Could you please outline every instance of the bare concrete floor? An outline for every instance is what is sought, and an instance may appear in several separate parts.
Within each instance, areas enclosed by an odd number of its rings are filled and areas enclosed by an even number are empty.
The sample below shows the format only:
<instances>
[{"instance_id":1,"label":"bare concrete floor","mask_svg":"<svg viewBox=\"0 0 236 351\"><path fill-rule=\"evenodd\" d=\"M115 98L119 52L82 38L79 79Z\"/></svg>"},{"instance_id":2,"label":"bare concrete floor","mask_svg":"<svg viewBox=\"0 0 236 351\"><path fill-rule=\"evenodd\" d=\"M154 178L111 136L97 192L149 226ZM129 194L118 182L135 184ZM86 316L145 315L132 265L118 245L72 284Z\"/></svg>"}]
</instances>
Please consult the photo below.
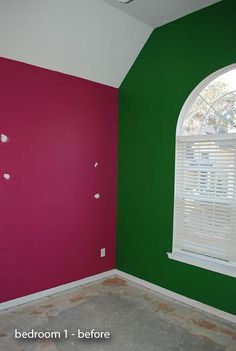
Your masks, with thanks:
<instances>
[{"instance_id":1,"label":"bare concrete floor","mask_svg":"<svg viewBox=\"0 0 236 351\"><path fill-rule=\"evenodd\" d=\"M236 351L236 325L224 321L153 292L138 285L114 276L114 277L78 288L14 308L0 312L0 351L90 351L201 351ZM58 331L62 334L60 339L53 339L23 340L14 338L14 330L23 331ZM110 339L99 341L77 339L77 330L89 331L93 328L98 331L108 331L112 334ZM64 329L69 334L66 340Z\"/></svg>"}]
</instances>

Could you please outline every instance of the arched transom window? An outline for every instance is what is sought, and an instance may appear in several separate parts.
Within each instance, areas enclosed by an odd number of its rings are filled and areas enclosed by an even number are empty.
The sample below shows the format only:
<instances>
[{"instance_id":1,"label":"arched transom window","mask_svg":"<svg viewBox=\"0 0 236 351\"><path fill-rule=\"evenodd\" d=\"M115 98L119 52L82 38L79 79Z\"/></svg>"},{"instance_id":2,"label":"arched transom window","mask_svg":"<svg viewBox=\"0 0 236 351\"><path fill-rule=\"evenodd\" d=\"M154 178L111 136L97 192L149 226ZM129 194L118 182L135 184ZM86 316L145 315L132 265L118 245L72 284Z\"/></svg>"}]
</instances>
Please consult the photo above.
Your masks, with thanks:
<instances>
[{"instance_id":1,"label":"arched transom window","mask_svg":"<svg viewBox=\"0 0 236 351\"><path fill-rule=\"evenodd\" d=\"M190 95L181 111L177 127L176 146L175 192L174 231L172 253L167 255L171 258L236 277L236 65L232 65L215 73L202 82Z\"/></svg>"}]
</instances>

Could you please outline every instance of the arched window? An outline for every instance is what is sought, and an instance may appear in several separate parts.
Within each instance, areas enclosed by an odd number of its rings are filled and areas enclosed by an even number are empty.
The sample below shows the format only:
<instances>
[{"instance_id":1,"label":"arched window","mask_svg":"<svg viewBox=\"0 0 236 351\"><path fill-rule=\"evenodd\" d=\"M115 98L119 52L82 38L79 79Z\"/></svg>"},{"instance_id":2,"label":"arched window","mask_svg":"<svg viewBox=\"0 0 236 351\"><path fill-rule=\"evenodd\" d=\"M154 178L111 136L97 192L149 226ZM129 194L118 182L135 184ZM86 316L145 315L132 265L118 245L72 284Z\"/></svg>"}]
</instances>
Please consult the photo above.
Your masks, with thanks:
<instances>
[{"instance_id":1,"label":"arched window","mask_svg":"<svg viewBox=\"0 0 236 351\"><path fill-rule=\"evenodd\" d=\"M211 270L236 277L236 64L218 71L199 84L190 95L183 107L179 117L176 136L175 198L174 213L174 229L172 253L167 254L170 258Z\"/></svg>"}]
</instances>

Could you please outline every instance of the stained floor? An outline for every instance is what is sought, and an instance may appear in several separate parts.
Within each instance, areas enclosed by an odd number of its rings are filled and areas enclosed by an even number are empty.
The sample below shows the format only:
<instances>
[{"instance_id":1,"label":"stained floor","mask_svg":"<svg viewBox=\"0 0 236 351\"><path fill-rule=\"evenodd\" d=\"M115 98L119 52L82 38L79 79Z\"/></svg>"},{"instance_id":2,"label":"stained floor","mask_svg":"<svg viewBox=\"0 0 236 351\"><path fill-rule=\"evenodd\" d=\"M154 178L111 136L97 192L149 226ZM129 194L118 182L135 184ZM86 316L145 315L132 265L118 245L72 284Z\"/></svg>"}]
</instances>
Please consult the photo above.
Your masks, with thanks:
<instances>
[{"instance_id":1,"label":"stained floor","mask_svg":"<svg viewBox=\"0 0 236 351\"><path fill-rule=\"evenodd\" d=\"M32 302L0 313L0 351L109 351L236 351L236 325L227 322L173 300L115 276L110 278ZM15 328L20 332L33 330L39 332L60 332L61 339L14 339ZM94 329L98 331L107 331L111 333L110 339L96 340L87 339L83 340L77 338L78 329L85 332ZM68 334L66 340L64 329Z\"/></svg>"}]
</instances>

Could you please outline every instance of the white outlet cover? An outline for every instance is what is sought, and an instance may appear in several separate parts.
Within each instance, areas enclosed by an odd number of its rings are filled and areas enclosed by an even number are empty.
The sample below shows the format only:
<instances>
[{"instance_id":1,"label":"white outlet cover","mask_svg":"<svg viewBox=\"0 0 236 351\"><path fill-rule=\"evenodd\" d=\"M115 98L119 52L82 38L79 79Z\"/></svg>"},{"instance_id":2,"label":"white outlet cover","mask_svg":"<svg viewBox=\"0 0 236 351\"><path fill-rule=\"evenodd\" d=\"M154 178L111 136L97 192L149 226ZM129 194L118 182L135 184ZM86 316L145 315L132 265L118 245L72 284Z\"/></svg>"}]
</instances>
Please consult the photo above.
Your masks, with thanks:
<instances>
[{"instance_id":1,"label":"white outlet cover","mask_svg":"<svg viewBox=\"0 0 236 351\"><path fill-rule=\"evenodd\" d=\"M104 248L102 248L100 253L100 257L105 257L106 255L106 249Z\"/></svg>"}]
</instances>

